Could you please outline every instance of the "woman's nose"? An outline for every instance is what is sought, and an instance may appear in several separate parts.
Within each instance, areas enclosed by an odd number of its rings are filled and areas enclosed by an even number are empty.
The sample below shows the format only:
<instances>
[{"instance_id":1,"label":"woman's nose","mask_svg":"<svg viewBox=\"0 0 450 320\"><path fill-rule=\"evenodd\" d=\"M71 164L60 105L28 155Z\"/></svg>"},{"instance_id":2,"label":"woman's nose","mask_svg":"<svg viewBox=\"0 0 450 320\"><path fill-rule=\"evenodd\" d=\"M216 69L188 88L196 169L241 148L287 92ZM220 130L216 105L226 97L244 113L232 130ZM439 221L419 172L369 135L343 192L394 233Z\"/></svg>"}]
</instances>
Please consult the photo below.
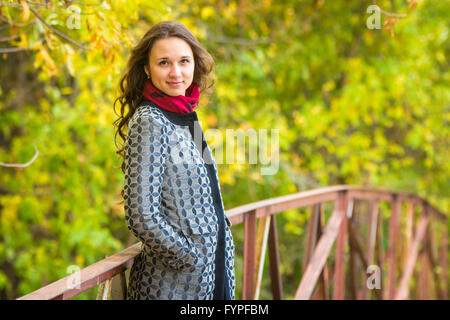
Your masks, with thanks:
<instances>
[{"instance_id":1,"label":"woman's nose","mask_svg":"<svg viewBox=\"0 0 450 320\"><path fill-rule=\"evenodd\" d=\"M169 75L174 77L178 77L181 76L181 70L179 66L175 64L171 67L171 69Z\"/></svg>"}]
</instances>

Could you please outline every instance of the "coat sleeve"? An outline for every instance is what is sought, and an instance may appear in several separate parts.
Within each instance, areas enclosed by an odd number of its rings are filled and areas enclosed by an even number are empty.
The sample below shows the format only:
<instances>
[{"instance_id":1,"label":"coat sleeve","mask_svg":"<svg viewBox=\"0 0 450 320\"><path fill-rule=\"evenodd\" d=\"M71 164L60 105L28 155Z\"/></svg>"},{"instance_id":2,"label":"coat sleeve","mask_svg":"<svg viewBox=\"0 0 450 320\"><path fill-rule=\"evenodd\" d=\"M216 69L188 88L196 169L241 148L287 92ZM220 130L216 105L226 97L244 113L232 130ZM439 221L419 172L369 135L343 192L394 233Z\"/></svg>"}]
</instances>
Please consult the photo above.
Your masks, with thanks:
<instances>
[{"instance_id":1,"label":"coat sleeve","mask_svg":"<svg viewBox=\"0 0 450 320\"><path fill-rule=\"evenodd\" d=\"M125 217L128 228L143 244L151 252L167 267L177 270L184 270L189 268L194 264L197 253L197 248L189 242L181 231L176 231L161 213L161 192L166 159L168 155L168 139L166 129L162 121L150 114L141 114L130 120L124 149L125 165L124 200Z\"/></svg>"}]
</instances>

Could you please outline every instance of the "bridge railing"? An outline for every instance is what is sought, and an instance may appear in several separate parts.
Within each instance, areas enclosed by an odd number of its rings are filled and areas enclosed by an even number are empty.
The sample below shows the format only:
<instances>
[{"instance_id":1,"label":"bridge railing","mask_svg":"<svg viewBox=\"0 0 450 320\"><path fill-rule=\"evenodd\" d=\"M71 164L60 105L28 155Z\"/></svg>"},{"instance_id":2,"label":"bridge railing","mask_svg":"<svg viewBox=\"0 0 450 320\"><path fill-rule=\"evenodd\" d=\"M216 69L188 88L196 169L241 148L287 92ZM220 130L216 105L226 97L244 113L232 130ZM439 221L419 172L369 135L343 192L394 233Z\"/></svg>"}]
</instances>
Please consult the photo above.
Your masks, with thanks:
<instances>
[{"instance_id":1,"label":"bridge railing","mask_svg":"<svg viewBox=\"0 0 450 320\"><path fill-rule=\"evenodd\" d=\"M283 299L283 289L280 268L276 215L290 209L309 207L310 211L304 244L303 274L293 299L369 299L373 293L375 299L409 299L412 280L414 274L414 299L447 299L448 286L447 271L447 217L422 198L413 194L352 186L342 185L311 190L276 198L256 202L227 210L226 214L234 226L244 223L244 235L242 299L247 300L258 299L259 295L265 257L268 248L271 284L273 299ZM68 276L24 296L18 299L69 299L100 284L97 299L124 299L126 291L126 272L131 266L135 256L140 252L141 242ZM369 210L365 214L367 232L364 239L358 231L359 225L354 216L355 201L370 201ZM389 238L387 251L382 244L383 220L379 205L382 200L391 204L388 225ZM333 201L333 211L326 222L324 216L324 203ZM415 213L415 206L420 208L419 218ZM361 276L365 281L365 285L359 287ZM402 216L403 207L406 203L406 214ZM370 276L368 270L374 270Z\"/></svg>"}]
</instances>

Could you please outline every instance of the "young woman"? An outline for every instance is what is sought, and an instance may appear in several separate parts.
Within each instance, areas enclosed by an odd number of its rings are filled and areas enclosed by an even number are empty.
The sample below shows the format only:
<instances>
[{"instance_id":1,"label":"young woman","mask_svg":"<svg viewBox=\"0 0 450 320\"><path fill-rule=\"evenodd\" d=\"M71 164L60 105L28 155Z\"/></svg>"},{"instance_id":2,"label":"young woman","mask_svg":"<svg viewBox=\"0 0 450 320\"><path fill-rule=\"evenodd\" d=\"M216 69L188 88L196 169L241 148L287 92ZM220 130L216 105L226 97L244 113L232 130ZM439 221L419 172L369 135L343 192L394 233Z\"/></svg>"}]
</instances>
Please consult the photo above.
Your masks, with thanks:
<instances>
[{"instance_id":1,"label":"young woman","mask_svg":"<svg viewBox=\"0 0 450 320\"><path fill-rule=\"evenodd\" d=\"M128 299L212 299L229 300L234 299L235 284L234 271L234 245L230 228L231 224L225 215L216 165L211 152L204 138L195 109L198 103L200 93L207 89L214 63L213 58L199 43L193 34L181 23L166 21L154 25L133 49L128 64L128 68L120 83L121 96L116 99L121 105L117 131L125 141L125 147L117 153L123 155L122 171L125 175L123 195L126 222L129 229L142 243L142 249L131 267L127 293ZM122 130L127 124L127 136Z\"/></svg>"}]
</instances>

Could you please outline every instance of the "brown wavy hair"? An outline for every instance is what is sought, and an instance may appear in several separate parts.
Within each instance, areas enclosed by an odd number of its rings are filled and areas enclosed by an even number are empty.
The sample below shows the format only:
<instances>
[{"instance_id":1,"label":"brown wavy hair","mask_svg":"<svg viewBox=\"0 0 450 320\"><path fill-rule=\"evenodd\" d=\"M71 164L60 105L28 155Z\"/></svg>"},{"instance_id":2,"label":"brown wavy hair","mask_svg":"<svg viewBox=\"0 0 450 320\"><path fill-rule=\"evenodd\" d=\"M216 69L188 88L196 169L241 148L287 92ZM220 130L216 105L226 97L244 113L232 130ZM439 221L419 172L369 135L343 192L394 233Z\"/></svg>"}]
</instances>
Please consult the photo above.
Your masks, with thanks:
<instances>
[{"instance_id":1,"label":"brown wavy hair","mask_svg":"<svg viewBox=\"0 0 450 320\"><path fill-rule=\"evenodd\" d=\"M200 44L196 38L182 23L174 21L162 21L152 26L145 34L139 42L131 51L126 70L119 83L120 92L120 96L115 99L114 104L114 111L118 117L113 123L115 130L115 145L119 150L115 152L122 157L121 171L125 174L124 144L120 149L117 145L117 135L119 135L125 143L128 122L133 115L137 107L143 101L143 92L145 83L147 76L144 70L144 65L148 66L150 53L153 45L157 40L172 37L177 37L187 42L191 47L194 57L194 72L193 81L198 85L200 92L206 91L214 85L214 80L211 73L214 67L214 58ZM115 106L118 101L121 106L118 114ZM121 194L122 200L120 204L124 202L124 191L122 187Z\"/></svg>"}]
</instances>

